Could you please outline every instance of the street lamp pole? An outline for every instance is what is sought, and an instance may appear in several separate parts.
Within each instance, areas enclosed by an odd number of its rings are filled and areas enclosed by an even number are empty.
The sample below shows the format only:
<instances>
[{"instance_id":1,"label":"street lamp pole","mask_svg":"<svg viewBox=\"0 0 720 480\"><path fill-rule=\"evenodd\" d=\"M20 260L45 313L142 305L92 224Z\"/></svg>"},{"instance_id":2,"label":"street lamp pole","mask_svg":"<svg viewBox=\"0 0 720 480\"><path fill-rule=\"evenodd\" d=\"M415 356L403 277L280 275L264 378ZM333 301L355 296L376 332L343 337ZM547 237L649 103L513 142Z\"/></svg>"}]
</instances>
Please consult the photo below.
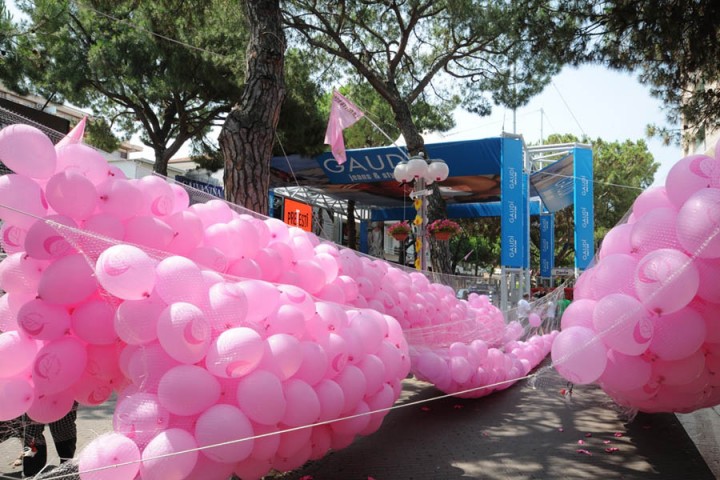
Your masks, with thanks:
<instances>
[{"instance_id":1,"label":"street lamp pole","mask_svg":"<svg viewBox=\"0 0 720 480\"><path fill-rule=\"evenodd\" d=\"M426 160L422 152L406 161L398 163L394 170L394 178L401 183L413 183L413 191L409 196L414 200L414 204L417 214L413 222L416 231L415 248L417 255L415 261L415 268L423 271L427 270L427 252L428 244L425 239L427 223L427 201L424 199L432 193L432 189L426 188L434 182L446 180L450 172L447 165L443 160Z\"/></svg>"}]
</instances>

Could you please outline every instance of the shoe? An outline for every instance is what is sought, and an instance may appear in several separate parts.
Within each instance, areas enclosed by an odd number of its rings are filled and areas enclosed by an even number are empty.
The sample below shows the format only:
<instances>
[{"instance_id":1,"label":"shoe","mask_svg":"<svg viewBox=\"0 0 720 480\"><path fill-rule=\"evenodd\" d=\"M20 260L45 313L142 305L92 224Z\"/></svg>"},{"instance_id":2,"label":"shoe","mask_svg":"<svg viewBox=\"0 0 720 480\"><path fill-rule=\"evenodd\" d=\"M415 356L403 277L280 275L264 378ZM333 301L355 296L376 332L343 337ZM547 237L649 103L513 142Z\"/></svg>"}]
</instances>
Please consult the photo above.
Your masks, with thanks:
<instances>
[{"instance_id":1,"label":"shoe","mask_svg":"<svg viewBox=\"0 0 720 480\"><path fill-rule=\"evenodd\" d=\"M23 475L26 477L30 477L34 476L44 468L47 462L47 446L44 444L36 444L30 447L31 451L24 454L22 463L23 467Z\"/></svg>"},{"instance_id":2,"label":"shoe","mask_svg":"<svg viewBox=\"0 0 720 480\"><path fill-rule=\"evenodd\" d=\"M60 463L63 463L73 458L76 450L77 439L74 438L69 440L55 443L56 450L60 459Z\"/></svg>"},{"instance_id":3,"label":"shoe","mask_svg":"<svg viewBox=\"0 0 720 480\"><path fill-rule=\"evenodd\" d=\"M13 462L12 466L16 468L22 466L23 464L23 459L25 455L25 451L21 452L18 458Z\"/></svg>"}]
</instances>

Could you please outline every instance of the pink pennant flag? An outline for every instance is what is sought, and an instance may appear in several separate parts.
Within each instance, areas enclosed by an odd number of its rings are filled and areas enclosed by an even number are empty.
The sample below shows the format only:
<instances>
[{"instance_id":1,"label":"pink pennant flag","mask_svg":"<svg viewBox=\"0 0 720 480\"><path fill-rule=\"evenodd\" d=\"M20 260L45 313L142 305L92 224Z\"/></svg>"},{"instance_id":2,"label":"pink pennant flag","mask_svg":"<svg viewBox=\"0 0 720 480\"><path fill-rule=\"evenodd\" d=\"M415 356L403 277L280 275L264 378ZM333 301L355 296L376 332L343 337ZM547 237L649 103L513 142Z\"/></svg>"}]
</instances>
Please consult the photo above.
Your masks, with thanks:
<instances>
[{"instance_id":1,"label":"pink pennant flag","mask_svg":"<svg viewBox=\"0 0 720 480\"><path fill-rule=\"evenodd\" d=\"M360 109L337 91L333 91L332 103L324 143L330 145L334 157L340 165L346 161L346 155L343 134L343 130L353 125L364 116Z\"/></svg>"},{"instance_id":2,"label":"pink pennant flag","mask_svg":"<svg viewBox=\"0 0 720 480\"><path fill-rule=\"evenodd\" d=\"M81 143L83 139L86 122L87 117L83 117L81 121L64 137L59 141L56 147L61 147L66 145L73 144Z\"/></svg>"}]
</instances>

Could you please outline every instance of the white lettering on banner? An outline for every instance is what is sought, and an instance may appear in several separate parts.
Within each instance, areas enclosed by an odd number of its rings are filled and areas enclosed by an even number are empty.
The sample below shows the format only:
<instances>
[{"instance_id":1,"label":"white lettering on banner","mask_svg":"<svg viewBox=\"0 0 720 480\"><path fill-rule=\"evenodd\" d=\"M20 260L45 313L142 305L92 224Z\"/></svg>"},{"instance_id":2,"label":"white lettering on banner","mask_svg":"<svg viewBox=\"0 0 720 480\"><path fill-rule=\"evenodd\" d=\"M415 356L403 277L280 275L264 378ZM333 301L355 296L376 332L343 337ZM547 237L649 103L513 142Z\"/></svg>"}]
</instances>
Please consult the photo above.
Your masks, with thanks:
<instances>
[{"instance_id":1,"label":"white lettering on banner","mask_svg":"<svg viewBox=\"0 0 720 480\"><path fill-rule=\"evenodd\" d=\"M582 241L581 239L581 257L584 261L590 258L590 245L588 241L583 239Z\"/></svg>"},{"instance_id":2,"label":"white lettering on banner","mask_svg":"<svg viewBox=\"0 0 720 480\"><path fill-rule=\"evenodd\" d=\"M514 189L517 187L518 181L518 177L516 169L512 167L511 166L508 170L508 188L510 189Z\"/></svg>"},{"instance_id":3,"label":"white lettering on banner","mask_svg":"<svg viewBox=\"0 0 720 480\"><path fill-rule=\"evenodd\" d=\"M517 204L513 201L509 201L508 204L508 222L513 225L516 221L518 217Z\"/></svg>"},{"instance_id":4,"label":"white lettering on banner","mask_svg":"<svg viewBox=\"0 0 720 480\"><path fill-rule=\"evenodd\" d=\"M355 170L359 169L364 171L368 171L368 167L361 164L358 160L354 158L350 158L348 163L350 172L352 172ZM369 160L367 156L365 158Z\"/></svg>"},{"instance_id":5,"label":"white lettering on banner","mask_svg":"<svg viewBox=\"0 0 720 480\"><path fill-rule=\"evenodd\" d=\"M581 227L584 228L588 228L590 223L590 216L589 211L586 207L582 207L581 210Z\"/></svg>"},{"instance_id":6,"label":"white lettering on banner","mask_svg":"<svg viewBox=\"0 0 720 480\"><path fill-rule=\"evenodd\" d=\"M589 193L589 179L586 177L582 177L580 178L581 186L581 191L580 193L582 197L587 196Z\"/></svg>"},{"instance_id":7,"label":"white lettering on banner","mask_svg":"<svg viewBox=\"0 0 720 480\"><path fill-rule=\"evenodd\" d=\"M358 173L355 171L371 171L382 172L389 175L385 178L393 178L392 172L397 164L404 160L404 157L398 154L389 153L385 155L377 155L373 158L366 156L359 158L355 158L349 155L348 162L340 164L333 158L328 158L323 161L323 168L330 172L339 174L346 173Z\"/></svg>"},{"instance_id":8,"label":"white lettering on banner","mask_svg":"<svg viewBox=\"0 0 720 480\"><path fill-rule=\"evenodd\" d=\"M508 250L508 254L509 258L515 258L518 252L518 245L515 236L509 236L508 239L508 243L509 247Z\"/></svg>"}]
</instances>

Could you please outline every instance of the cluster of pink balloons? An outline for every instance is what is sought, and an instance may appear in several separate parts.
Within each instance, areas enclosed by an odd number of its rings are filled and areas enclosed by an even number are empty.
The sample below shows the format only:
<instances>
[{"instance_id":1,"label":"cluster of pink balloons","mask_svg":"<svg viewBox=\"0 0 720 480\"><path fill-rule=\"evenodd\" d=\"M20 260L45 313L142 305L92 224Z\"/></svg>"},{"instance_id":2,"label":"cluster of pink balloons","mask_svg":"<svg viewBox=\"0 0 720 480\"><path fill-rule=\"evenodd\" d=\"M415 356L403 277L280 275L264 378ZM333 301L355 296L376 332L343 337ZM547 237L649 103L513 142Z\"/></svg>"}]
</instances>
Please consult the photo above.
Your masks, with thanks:
<instances>
[{"instance_id":1,"label":"cluster of pink balloons","mask_svg":"<svg viewBox=\"0 0 720 480\"><path fill-rule=\"evenodd\" d=\"M186 191L154 176L132 181L110 167L94 149L78 143L55 148L46 136L32 127L17 125L0 130L0 159L16 173L0 177L0 216L3 220L2 243L9 255L0 265L0 287L7 292L0 300L0 356L14 360L0 365L0 419L7 420L24 413L45 424L63 417L75 402L94 406L119 393L112 434L98 438L78 458L82 478L145 479L176 478L226 478L234 472L244 478L258 478L272 469L285 471L351 443L355 436L373 433L399 394L410 365L407 343L396 319L370 308L344 306L372 285L340 273L341 264L354 273L366 262L279 221L237 213L221 200L190 206ZM330 423L273 434L319 422ZM102 469L122 462L132 462L120 468Z\"/></svg>"},{"instance_id":2,"label":"cluster of pink balloons","mask_svg":"<svg viewBox=\"0 0 720 480\"><path fill-rule=\"evenodd\" d=\"M443 324L421 327L405 326L404 331L410 345L413 372L417 378L432 383L441 391L465 398L478 398L509 387L525 376L548 355L553 341L558 332L554 331L541 335L533 335L525 341L521 340L528 332L518 320L506 323L502 312L492 304L487 296L471 293L467 303L462 302L460 308L466 309L471 315Z\"/></svg>"},{"instance_id":3,"label":"cluster of pink balloons","mask_svg":"<svg viewBox=\"0 0 720 480\"><path fill-rule=\"evenodd\" d=\"M612 229L604 239L595 264L578 279L574 295L575 299L562 316L561 331L552 349L552 356L556 369L568 380L582 384L597 382L619 405L647 412L688 412L720 403L720 224L720 144L714 157L693 154L677 162L669 172L665 186L647 189L635 201L627 222Z\"/></svg>"}]
</instances>

